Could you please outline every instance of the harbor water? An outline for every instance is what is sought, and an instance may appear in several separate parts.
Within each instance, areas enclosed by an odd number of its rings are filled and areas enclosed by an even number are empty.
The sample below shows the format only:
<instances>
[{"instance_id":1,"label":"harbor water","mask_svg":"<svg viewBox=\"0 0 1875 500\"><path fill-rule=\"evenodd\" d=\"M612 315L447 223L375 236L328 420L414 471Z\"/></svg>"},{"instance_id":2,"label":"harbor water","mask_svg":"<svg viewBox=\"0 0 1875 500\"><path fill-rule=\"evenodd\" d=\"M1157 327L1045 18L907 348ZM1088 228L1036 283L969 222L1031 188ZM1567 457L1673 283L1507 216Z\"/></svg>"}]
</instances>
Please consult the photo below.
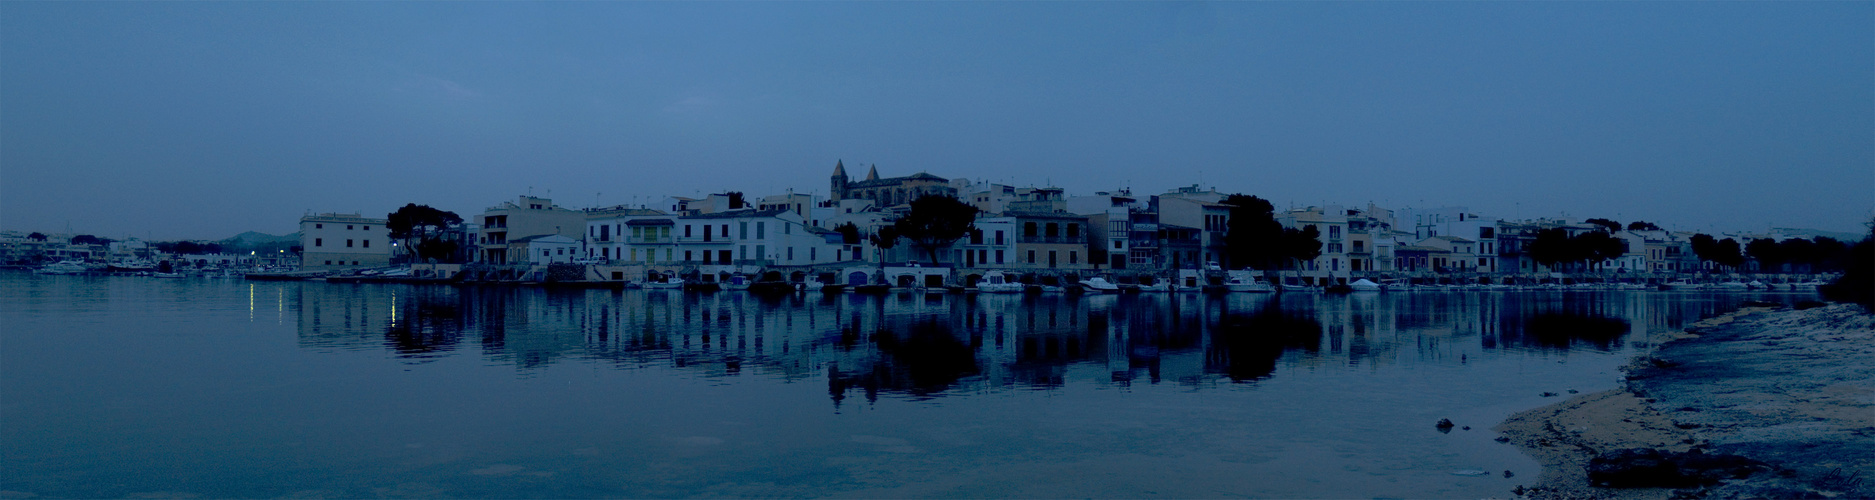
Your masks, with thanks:
<instances>
[{"instance_id":1,"label":"harbor water","mask_svg":"<svg viewBox=\"0 0 1875 500\"><path fill-rule=\"evenodd\" d=\"M773 298L734 292L387 285L0 274L0 489L14 497L580 497L797 496L872 497L1487 497L1533 483L1540 468L1488 429L1510 414L1581 392L1617 387L1621 365L1668 333L1753 299L1792 303L1815 294L1606 291L1071 295L803 294Z\"/></svg>"}]
</instances>

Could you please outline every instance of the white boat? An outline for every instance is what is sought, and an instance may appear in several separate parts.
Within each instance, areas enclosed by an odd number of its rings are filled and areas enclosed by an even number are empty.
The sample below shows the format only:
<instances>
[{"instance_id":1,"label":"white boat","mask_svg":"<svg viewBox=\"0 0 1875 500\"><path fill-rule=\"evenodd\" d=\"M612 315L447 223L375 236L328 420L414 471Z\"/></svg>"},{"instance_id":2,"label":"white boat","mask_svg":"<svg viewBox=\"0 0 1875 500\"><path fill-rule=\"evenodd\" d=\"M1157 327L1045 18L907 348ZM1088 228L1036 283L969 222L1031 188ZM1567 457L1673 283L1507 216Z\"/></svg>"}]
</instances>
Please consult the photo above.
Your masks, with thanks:
<instances>
[{"instance_id":1,"label":"white boat","mask_svg":"<svg viewBox=\"0 0 1875 500\"><path fill-rule=\"evenodd\" d=\"M1770 286L1760 281L1756 280L1746 283L1746 284L1749 289L1760 290L1769 289Z\"/></svg>"},{"instance_id":2,"label":"white boat","mask_svg":"<svg viewBox=\"0 0 1875 500\"><path fill-rule=\"evenodd\" d=\"M1020 283L1009 280L1006 275L999 271L991 271L983 276L982 280L977 283L976 287L979 292L986 293L1021 293L1024 289L1024 285Z\"/></svg>"},{"instance_id":3,"label":"white boat","mask_svg":"<svg viewBox=\"0 0 1875 500\"><path fill-rule=\"evenodd\" d=\"M1639 283L1624 283L1616 284L1617 289L1629 291L1638 291L1651 289L1651 287L1645 284Z\"/></svg>"},{"instance_id":4,"label":"white boat","mask_svg":"<svg viewBox=\"0 0 1875 500\"><path fill-rule=\"evenodd\" d=\"M1715 288L1722 290L1731 291L1749 290L1750 286L1746 283L1735 281L1728 281L1717 284Z\"/></svg>"},{"instance_id":5,"label":"white boat","mask_svg":"<svg viewBox=\"0 0 1875 500\"><path fill-rule=\"evenodd\" d=\"M803 288L806 291L819 291L825 288L826 284L816 280L809 280L804 283Z\"/></svg>"},{"instance_id":6,"label":"white boat","mask_svg":"<svg viewBox=\"0 0 1875 500\"><path fill-rule=\"evenodd\" d=\"M1280 289L1285 292L1317 292L1322 291L1322 289L1314 286L1297 284L1281 284Z\"/></svg>"},{"instance_id":7,"label":"white boat","mask_svg":"<svg viewBox=\"0 0 1875 500\"><path fill-rule=\"evenodd\" d=\"M1039 288L1042 293L1061 293L1065 292L1065 288L1061 286L1049 285L1040 285Z\"/></svg>"},{"instance_id":8,"label":"white boat","mask_svg":"<svg viewBox=\"0 0 1875 500\"><path fill-rule=\"evenodd\" d=\"M152 274L153 277L158 278L181 278L185 276L184 274L180 273L169 273L157 272Z\"/></svg>"},{"instance_id":9,"label":"white boat","mask_svg":"<svg viewBox=\"0 0 1875 500\"><path fill-rule=\"evenodd\" d=\"M1086 288L1088 292L1099 293L1119 293L1119 287L1105 279L1100 277L1093 277L1079 282L1079 284Z\"/></svg>"},{"instance_id":10,"label":"white boat","mask_svg":"<svg viewBox=\"0 0 1875 500\"><path fill-rule=\"evenodd\" d=\"M59 275L80 274L87 273L90 269L81 262L72 260L67 260L44 266L34 271L38 274Z\"/></svg>"},{"instance_id":11,"label":"white boat","mask_svg":"<svg viewBox=\"0 0 1875 500\"><path fill-rule=\"evenodd\" d=\"M1231 292L1240 292L1263 293L1273 292L1276 290L1270 284L1253 279L1255 278L1233 277L1226 282L1226 288Z\"/></svg>"},{"instance_id":12,"label":"white boat","mask_svg":"<svg viewBox=\"0 0 1875 500\"><path fill-rule=\"evenodd\" d=\"M673 278L666 281L658 282L654 281L644 283L644 288L649 289L681 289L685 283L685 281L681 279L677 279Z\"/></svg>"},{"instance_id":13,"label":"white boat","mask_svg":"<svg viewBox=\"0 0 1875 500\"><path fill-rule=\"evenodd\" d=\"M1377 292L1382 290L1382 286L1372 281L1365 279L1360 279L1348 284L1349 288L1356 292Z\"/></svg>"},{"instance_id":14,"label":"white boat","mask_svg":"<svg viewBox=\"0 0 1875 500\"><path fill-rule=\"evenodd\" d=\"M1677 280L1672 282L1666 283L1663 286L1671 290L1699 290L1704 288L1704 285L1683 280Z\"/></svg>"},{"instance_id":15,"label":"white boat","mask_svg":"<svg viewBox=\"0 0 1875 500\"><path fill-rule=\"evenodd\" d=\"M1152 284L1146 285L1140 285L1138 289L1140 293L1162 293L1171 291L1171 287L1168 281L1161 280Z\"/></svg>"},{"instance_id":16,"label":"white boat","mask_svg":"<svg viewBox=\"0 0 1875 500\"><path fill-rule=\"evenodd\" d=\"M749 289L751 282L746 277L737 275L738 276L732 276L727 280L720 283L720 289L734 291L741 290L745 291Z\"/></svg>"}]
</instances>

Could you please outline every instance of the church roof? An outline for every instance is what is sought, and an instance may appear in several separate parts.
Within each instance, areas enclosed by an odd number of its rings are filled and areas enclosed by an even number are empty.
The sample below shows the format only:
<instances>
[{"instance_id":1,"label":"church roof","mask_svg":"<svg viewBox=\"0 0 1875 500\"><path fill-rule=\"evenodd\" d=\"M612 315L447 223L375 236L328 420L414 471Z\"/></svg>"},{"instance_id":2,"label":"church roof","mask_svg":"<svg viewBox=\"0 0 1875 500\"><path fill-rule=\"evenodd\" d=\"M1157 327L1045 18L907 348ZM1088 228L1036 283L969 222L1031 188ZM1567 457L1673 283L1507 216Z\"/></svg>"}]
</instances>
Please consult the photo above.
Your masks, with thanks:
<instances>
[{"instance_id":1,"label":"church roof","mask_svg":"<svg viewBox=\"0 0 1875 500\"><path fill-rule=\"evenodd\" d=\"M832 175L834 177L847 177L843 165L843 161L837 160L836 163L836 167Z\"/></svg>"},{"instance_id":2,"label":"church roof","mask_svg":"<svg viewBox=\"0 0 1875 500\"><path fill-rule=\"evenodd\" d=\"M868 181L878 180L879 178L877 171L876 164L873 164L870 168L869 172L865 180Z\"/></svg>"}]
</instances>

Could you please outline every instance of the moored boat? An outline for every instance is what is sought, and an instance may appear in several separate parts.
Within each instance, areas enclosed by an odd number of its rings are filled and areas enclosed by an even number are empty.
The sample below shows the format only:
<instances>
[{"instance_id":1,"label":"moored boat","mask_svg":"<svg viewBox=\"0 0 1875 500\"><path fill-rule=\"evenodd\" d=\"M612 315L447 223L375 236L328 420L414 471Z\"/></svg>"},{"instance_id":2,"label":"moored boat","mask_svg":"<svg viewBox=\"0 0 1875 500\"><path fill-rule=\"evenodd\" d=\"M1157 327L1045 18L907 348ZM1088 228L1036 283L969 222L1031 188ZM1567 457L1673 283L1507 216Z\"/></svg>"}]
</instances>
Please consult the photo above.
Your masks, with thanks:
<instances>
[{"instance_id":1,"label":"moored boat","mask_svg":"<svg viewBox=\"0 0 1875 500\"><path fill-rule=\"evenodd\" d=\"M1010 281L1006 275L999 271L991 271L983 276L976 286L978 291L984 293L1019 293L1023 291L1024 285L1017 282Z\"/></svg>"},{"instance_id":2,"label":"moored boat","mask_svg":"<svg viewBox=\"0 0 1875 500\"><path fill-rule=\"evenodd\" d=\"M1078 282L1088 293L1118 293L1119 287L1105 279L1100 277L1094 277Z\"/></svg>"}]
</instances>

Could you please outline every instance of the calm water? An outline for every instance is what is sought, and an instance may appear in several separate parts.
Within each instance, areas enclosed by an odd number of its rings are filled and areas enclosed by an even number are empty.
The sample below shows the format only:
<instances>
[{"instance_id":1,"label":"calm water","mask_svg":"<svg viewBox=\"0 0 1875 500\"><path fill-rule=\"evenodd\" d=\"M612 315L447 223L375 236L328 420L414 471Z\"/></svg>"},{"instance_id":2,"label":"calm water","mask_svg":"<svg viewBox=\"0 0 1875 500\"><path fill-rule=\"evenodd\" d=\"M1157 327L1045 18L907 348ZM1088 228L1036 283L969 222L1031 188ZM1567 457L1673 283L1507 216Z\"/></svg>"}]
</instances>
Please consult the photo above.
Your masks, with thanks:
<instances>
[{"instance_id":1,"label":"calm water","mask_svg":"<svg viewBox=\"0 0 1875 500\"><path fill-rule=\"evenodd\" d=\"M764 299L737 293L431 287L53 276L8 272L0 284L0 489L60 498L191 494L206 497L666 497L670 496L1025 497L1494 497L1534 480L1540 468L1488 430L1510 413L1556 401L1539 393L1614 388L1621 364L1652 337L1752 299L1794 302L1810 294L1711 294L1648 292L1432 292L1368 295L1095 296L1083 297L844 295ZM1442 433L1432 425L1442 417L1473 428ZM1453 475L1464 469L1490 470L1485 478Z\"/></svg>"}]
</instances>

